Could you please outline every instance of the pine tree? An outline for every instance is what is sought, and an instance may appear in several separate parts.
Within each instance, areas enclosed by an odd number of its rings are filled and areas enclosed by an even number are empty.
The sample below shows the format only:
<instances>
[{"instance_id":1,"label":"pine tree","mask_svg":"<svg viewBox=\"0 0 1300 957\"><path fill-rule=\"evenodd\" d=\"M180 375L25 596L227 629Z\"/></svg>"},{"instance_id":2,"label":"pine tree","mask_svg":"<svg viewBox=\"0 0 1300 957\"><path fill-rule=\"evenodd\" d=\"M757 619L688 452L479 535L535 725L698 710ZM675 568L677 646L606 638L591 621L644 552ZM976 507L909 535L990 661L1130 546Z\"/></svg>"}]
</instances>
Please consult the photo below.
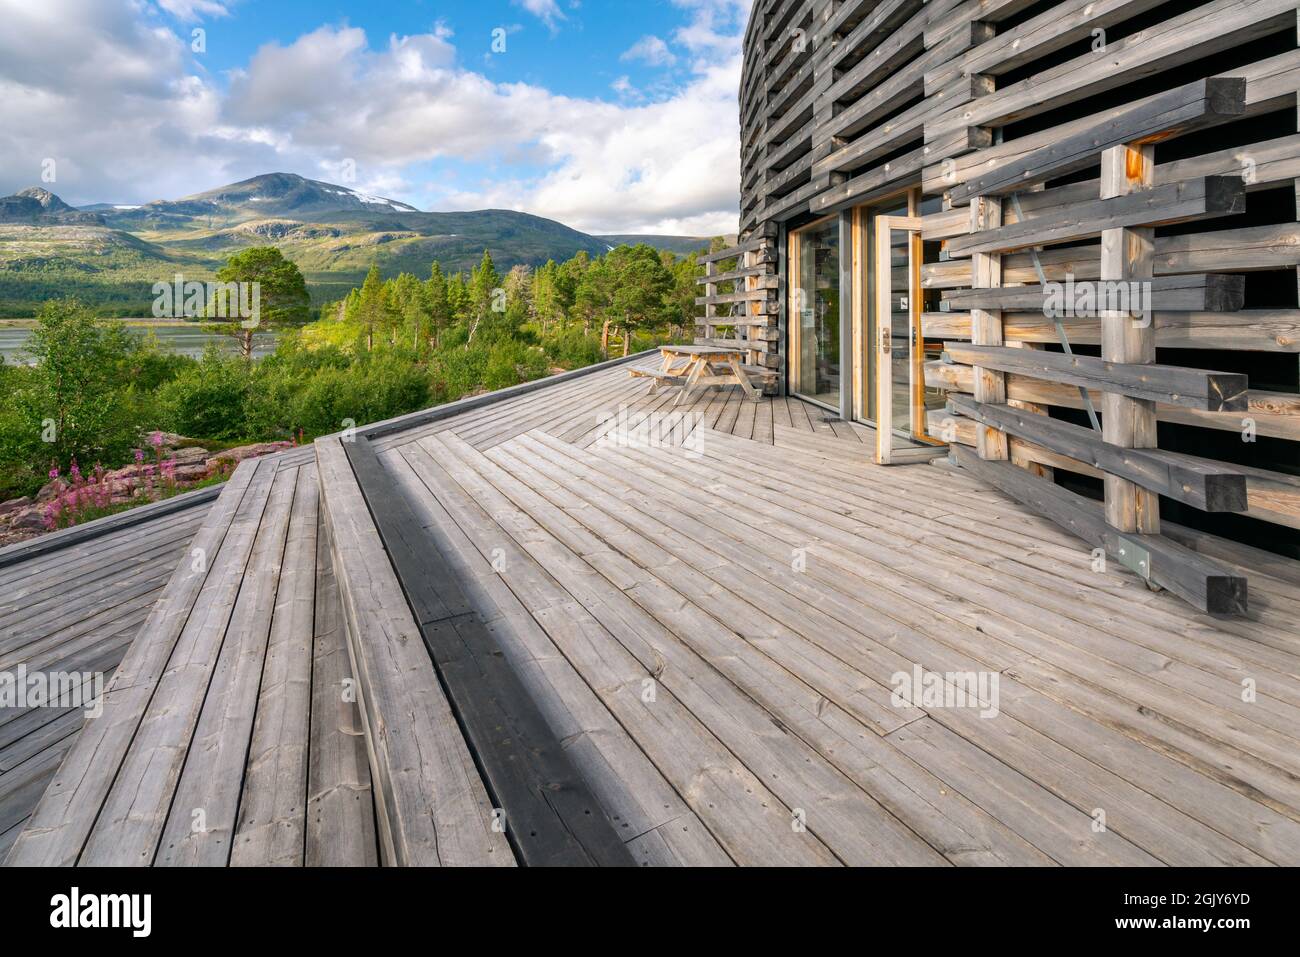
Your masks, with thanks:
<instances>
[{"instance_id":1,"label":"pine tree","mask_svg":"<svg viewBox=\"0 0 1300 957\"><path fill-rule=\"evenodd\" d=\"M383 282L377 265L372 265L362 286L358 310L358 317L364 328L366 337L367 351L373 351L375 331L383 326L385 308Z\"/></svg>"},{"instance_id":2,"label":"pine tree","mask_svg":"<svg viewBox=\"0 0 1300 957\"><path fill-rule=\"evenodd\" d=\"M533 312L544 336L546 335L550 326L562 324L566 312L559 285L559 267L554 260L550 260L534 274L532 288Z\"/></svg>"},{"instance_id":3,"label":"pine tree","mask_svg":"<svg viewBox=\"0 0 1300 957\"><path fill-rule=\"evenodd\" d=\"M431 332L434 348L437 348L442 331L450 327L454 318L449 292L448 282L439 264L435 261L432 266L430 278L425 285L425 295L429 311Z\"/></svg>"},{"instance_id":4,"label":"pine tree","mask_svg":"<svg viewBox=\"0 0 1300 957\"><path fill-rule=\"evenodd\" d=\"M497 307L499 298L503 298L501 277L496 268L489 251L485 250L480 264L472 273L469 286L473 313L473 322L467 342L467 346L472 343L479 326L488 319L492 311ZM504 308L504 302L500 302L501 307Z\"/></svg>"}]
</instances>

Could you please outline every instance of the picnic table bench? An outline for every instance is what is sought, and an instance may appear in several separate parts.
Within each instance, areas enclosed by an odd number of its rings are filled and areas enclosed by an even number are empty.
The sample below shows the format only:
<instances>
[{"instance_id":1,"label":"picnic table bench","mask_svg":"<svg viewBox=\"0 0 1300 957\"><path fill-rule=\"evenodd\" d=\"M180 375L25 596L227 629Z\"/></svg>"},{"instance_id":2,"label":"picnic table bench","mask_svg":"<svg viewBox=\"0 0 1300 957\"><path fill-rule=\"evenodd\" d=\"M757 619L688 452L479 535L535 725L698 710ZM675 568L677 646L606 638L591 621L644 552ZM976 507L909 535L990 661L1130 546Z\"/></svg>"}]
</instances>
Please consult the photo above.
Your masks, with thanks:
<instances>
[{"instance_id":1,"label":"picnic table bench","mask_svg":"<svg viewBox=\"0 0 1300 957\"><path fill-rule=\"evenodd\" d=\"M712 346L684 346L671 345L659 347L664 362L659 369L641 367L630 369L630 376L651 379L651 395L662 386L679 386L683 389L673 406L681 404L698 388L739 385L751 401L760 401L762 390L754 385L754 379L766 380L775 376L773 371L744 364L745 352Z\"/></svg>"}]
</instances>

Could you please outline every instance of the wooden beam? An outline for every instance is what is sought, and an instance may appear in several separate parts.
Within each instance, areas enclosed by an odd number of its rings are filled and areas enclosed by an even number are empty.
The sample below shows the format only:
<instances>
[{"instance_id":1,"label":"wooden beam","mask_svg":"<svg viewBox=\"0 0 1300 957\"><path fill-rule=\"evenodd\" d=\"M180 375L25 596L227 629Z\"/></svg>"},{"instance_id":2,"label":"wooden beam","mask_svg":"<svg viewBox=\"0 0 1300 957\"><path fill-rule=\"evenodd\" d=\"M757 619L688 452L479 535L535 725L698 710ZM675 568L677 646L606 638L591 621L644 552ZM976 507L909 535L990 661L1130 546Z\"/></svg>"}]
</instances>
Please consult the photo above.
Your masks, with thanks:
<instances>
[{"instance_id":1,"label":"wooden beam","mask_svg":"<svg viewBox=\"0 0 1300 957\"><path fill-rule=\"evenodd\" d=\"M1040 215L978 234L956 237L947 241L946 250L952 257L963 257L978 252L1012 252L1032 247L1089 239L1116 228L1157 226L1239 214L1246 210L1246 188L1241 177L1212 176L1136 190L1088 202L1071 204L1051 209L1050 215ZM1107 177L1103 176L1103 192L1107 191Z\"/></svg>"},{"instance_id":2,"label":"wooden beam","mask_svg":"<svg viewBox=\"0 0 1300 957\"><path fill-rule=\"evenodd\" d=\"M1001 311L971 308L972 337L975 344L1000 350L1005 344ZM992 366L973 363L975 367L975 399L987 404L1002 404L1007 401L1006 374ZM971 204L970 228L973 234L1001 227L1003 208L1002 199L994 197L977 197ZM1001 255L977 252L972 258L972 286L976 289L994 289L1002 286ZM1006 460L1010 457L1006 433L986 427L979 430L976 447L980 458L987 460Z\"/></svg>"},{"instance_id":3,"label":"wooden beam","mask_svg":"<svg viewBox=\"0 0 1300 957\"><path fill-rule=\"evenodd\" d=\"M1084 318L1094 318L1102 303L1117 297L1129 302L1132 289L1119 289L1119 280L1100 280L1060 283L1060 289L1036 284L1004 287L997 289L968 289L945 291L943 295L944 308L965 309L975 308L1043 313L1051 306L1054 296L1061 299L1060 307L1072 307L1077 300L1096 304ZM1122 281L1142 283L1136 297L1146 309L1140 311L1189 312L1234 312L1244 305L1244 276L1211 273L1167 276L1156 279Z\"/></svg>"},{"instance_id":4,"label":"wooden beam","mask_svg":"<svg viewBox=\"0 0 1300 957\"><path fill-rule=\"evenodd\" d=\"M632 857L518 676L459 584L457 576L370 445L365 439L343 444L360 489L454 713L497 808L505 810L505 834L521 862L529 866L596 865L633 866Z\"/></svg>"},{"instance_id":5,"label":"wooden beam","mask_svg":"<svg viewBox=\"0 0 1300 957\"><path fill-rule=\"evenodd\" d=\"M1103 472L1087 464L1012 435L1009 439L1012 463L1044 478L1053 479L1055 470L1061 469L1101 480ZM955 443L973 448L976 440L977 425L974 420L951 414L945 408L927 410L930 435L943 435L950 445Z\"/></svg>"},{"instance_id":6,"label":"wooden beam","mask_svg":"<svg viewBox=\"0 0 1300 957\"><path fill-rule=\"evenodd\" d=\"M1247 390L1247 412L1211 412L1162 404L1157 404L1157 415L1160 422L1239 433L1245 429L1247 417L1251 420L1259 436L1300 442L1300 394ZM1008 398L1072 409L1083 409L1082 399L1076 388L1053 381L1009 373L1007 380ZM974 391L974 369L968 365L949 364L931 360L924 365L926 387L970 394ZM1090 393L1095 403L1100 403L1102 392L1092 389Z\"/></svg>"},{"instance_id":7,"label":"wooden beam","mask_svg":"<svg viewBox=\"0 0 1300 957\"><path fill-rule=\"evenodd\" d=\"M1237 312L1153 312L1152 319L1158 348L1248 351L1300 352L1300 310L1248 310ZM1009 343L1059 343L1059 336L1052 320L1038 312L1008 312L1003 313L1004 336ZM970 340L971 330L969 314L958 312L930 312L922 315L924 335L929 339ZM1099 345L1101 341L1100 317L1068 318L1063 321L1072 345Z\"/></svg>"},{"instance_id":8,"label":"wooden beam","mask_svg":"<svg viewBox=\"0 0 1300 957\"><path fill-rule=\"evenodd\" d=\"M1040 478L1008 462L988 462L960 445L949 448L953 463L1074 534L1094 548L1099 548L1150 582L1181 597L1198 610L1211 615L1242 616L1248 612L1248 589L1246 579L1164 536L1143 534L1126 535L1107 525L1101 504Z\"/></svg>"},{"instance_id":9,"label":"wooden beam","mask_svg":"<svg viewBox=\"0 0 1300 957\"><path fill-rule=\"evenodd\" d=\"M337 438L318 439L315 444L323 510L344 612L347 638L374 785L378 829L384 863L388 866L514 866L515 859L505 834L493 828L493 807L421 637L413 615L389 561L344 447L365 440L357 435L348 444Z\"/></svg>"},{"instance_id":10,"label":"wooden beam","mask_svg":"<svg viewBox=\"0 0 1300 957\"><path fill-rule=\"evenodd\" d=\"M697 257L697 263L704 264L739 258L744 253L758 250L766 243L771 242L764 236L757 236L737 245L715 252L705 254Z\"/></svg>"},{"instance_id":11,"label":"wooden beam","mask_svg":"<svg viewBox=\"0 0 1300 957\"><path fill-rule=\"evenodd\" d=\"M1239 77L1214 77L1195 81L1103 114L1088 126L1063 139L1008 161L951 188L949 196L953 205L967 205L977 196L1007 195L1085 168L1095 162L1098 154L1108 148L1133 142L1153 142L1224 122L1245 113L1246 81Z\"/></svg>"},{"instance_id":12,"label":"wooden beam","mask_svg":"<svg viewBox=\"0 0 1300 957\"><path fill-rule=\"evenodd\" d=\"M1245 512L1247 508L1247 483L1244 473L1232 466L1154 449L1123 449L1107 442L1092 429L1005 406L988 406L962 396L952 395L947 403L949 411L1032 442L1049 450L1087 464L1100 471L1127 480L1153 492L1210 512Z\"/></svg>"},{"instance_id":13,"label":"wooden beam","mask_svg":"<svg viewBox=\"0 0 1300 957\"><path fill-rule=\"evenodd\" d=\"M1244 375L1173 366L1117 363L1094 357L1002 347L946 343L944 360L1030 376L1184 407L1220 412L1243 412L1247 410L1248 377ZM975 393L979 399L978 374Z\"/></svg>"},{"instance_id":14,"label":"wooden beam","mask_svg":"<svg viewBox=\"0 0 1300 957\"><path fill-rule=\"evenodd\" d=\"M1142 228L1126 228L1117 223L1115 228L1108 228L1101 233L1101 281L1153 284L1154 229L1144 223ZM1124 144L1105 150L1101 159L1101 193L1103 202L1130 202L1135 198L1142 201L1153 195L1154 144ZM1157 449L1158 443L1155 400L1107 390L1102 403L1103 434L1106 442L1121 449ZM1121 532L1159 533L1159 496L1143 484L1112 473L1104 479L1107 522ZM1103 359L1115 363L1151 366L1156 362L1156 334L1151 322L1142 323L1123 311L1105 310L1100 313ZM1235 197L1244 206L1244 187L1238 179ZM1208 185L1225 183L1220 177L1202 181Z\"/></svg>"}]
</instances>

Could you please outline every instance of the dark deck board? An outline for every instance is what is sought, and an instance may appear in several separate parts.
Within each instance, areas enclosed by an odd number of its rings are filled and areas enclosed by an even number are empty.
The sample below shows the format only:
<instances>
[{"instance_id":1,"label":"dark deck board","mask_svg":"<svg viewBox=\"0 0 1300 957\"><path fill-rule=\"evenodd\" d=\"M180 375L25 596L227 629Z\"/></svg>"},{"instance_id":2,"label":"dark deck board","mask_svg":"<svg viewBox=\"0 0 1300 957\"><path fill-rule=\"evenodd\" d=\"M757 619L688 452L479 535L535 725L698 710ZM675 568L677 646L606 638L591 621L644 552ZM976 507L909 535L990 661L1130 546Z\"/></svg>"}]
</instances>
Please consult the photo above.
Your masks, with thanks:
<instances>
[{"instance_id":1,"label":"dark deck board","mask_svg":"<svg viewBox=\"0 0 1300 957\"><path fill-rule=\"evenodd\" d=\"M567 757L559 741L524 688L438 548L423 531L409 502L368 444L349 443L346 449L360 485L457 718L494 799L507 816L506 833L521 862L531 866L594 865L629 866L633 862L614 828Z\"/></svg>"}]
</instances>

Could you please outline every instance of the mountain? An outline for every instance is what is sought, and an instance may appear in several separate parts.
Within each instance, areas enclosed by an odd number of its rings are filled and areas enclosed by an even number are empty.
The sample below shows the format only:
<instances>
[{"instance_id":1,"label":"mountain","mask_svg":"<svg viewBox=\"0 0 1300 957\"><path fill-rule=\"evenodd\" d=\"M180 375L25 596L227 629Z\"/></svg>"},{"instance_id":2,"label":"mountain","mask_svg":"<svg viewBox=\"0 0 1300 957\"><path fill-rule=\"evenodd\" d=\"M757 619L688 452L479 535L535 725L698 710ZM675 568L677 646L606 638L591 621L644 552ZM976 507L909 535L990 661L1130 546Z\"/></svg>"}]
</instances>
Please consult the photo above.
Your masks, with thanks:
<instances>
[{"instance_id":1,"label":"mountain","mask_svg":"<svg viewBox=\"0 0 1300 957\"><path fill-rule=\"evenodd\" d=\"M96 213L76 210L50 191L37 187L30 187L10 196L0 198L0 223L20 223L34 225L67 225L71 224L104 225L103 219Z\"/></svg>"},{"instance_id":2,"label":"mountain","mask_svg":"<svg viewBox=\"0 0 1300 957\"><path fill-rule=\"evenodd\" d=\"M564 261L581 252L597 257L622 242L643 242L681 255L707 246L708 240L689 237L616 235L596 237L548 219L516 211L422 212L407 204L291 174L272 173L176 200L160 200L136 206L101 203L75 210L49 191L32 188L0 200L0 317L31 315L45 297L73 293L108 311L124 314L146 313L152 285L180 274L206 280L237 251L273 244L301 268L317 304L343 297L376 264L386 277L406 272L425 277L436 260L448 271L469 271L488 249L502 272L516 264L538 266L550 259Z\"/></svg>"},{"instance_id":3,"label":"mountain","mask_svg":"<svg viewBox=\"0 0 1300 957\"><path fill-rule=\"evenodd\" d=\"M37 187L31 187L18 192L15 197L34 199L48 213L74 212L74 209L53 193L43 188Z\"/></svg>"},{"instance_id":4,"label":"mountain","mask_svg":"<svg viewBox=\"0 0 1300 957\"><path fill-rule=\"evenodd\" d=\"M271 173L174 201L156 201L134 208L105 211L109 225L125 229L160 228L185 225L205 221L210 227L218 224L225 226L250 220L280 217L307 219L318 215L344 212L381 213L414 213L419 211L406 204L358 192L349 188L307 179L293 174Z\"/></svg>"},{"instance_id":5,"label":"mountain","mask_svg":"<svg viewBox=\"0 0 1300 957\"><path fill-rule=\"evenodd\" d=\"M105 203L97 203L78 207L82 211L100 213L110 211L121 211L139 209L139 205L128 205Z\"/></svg>"}]
</instances>

